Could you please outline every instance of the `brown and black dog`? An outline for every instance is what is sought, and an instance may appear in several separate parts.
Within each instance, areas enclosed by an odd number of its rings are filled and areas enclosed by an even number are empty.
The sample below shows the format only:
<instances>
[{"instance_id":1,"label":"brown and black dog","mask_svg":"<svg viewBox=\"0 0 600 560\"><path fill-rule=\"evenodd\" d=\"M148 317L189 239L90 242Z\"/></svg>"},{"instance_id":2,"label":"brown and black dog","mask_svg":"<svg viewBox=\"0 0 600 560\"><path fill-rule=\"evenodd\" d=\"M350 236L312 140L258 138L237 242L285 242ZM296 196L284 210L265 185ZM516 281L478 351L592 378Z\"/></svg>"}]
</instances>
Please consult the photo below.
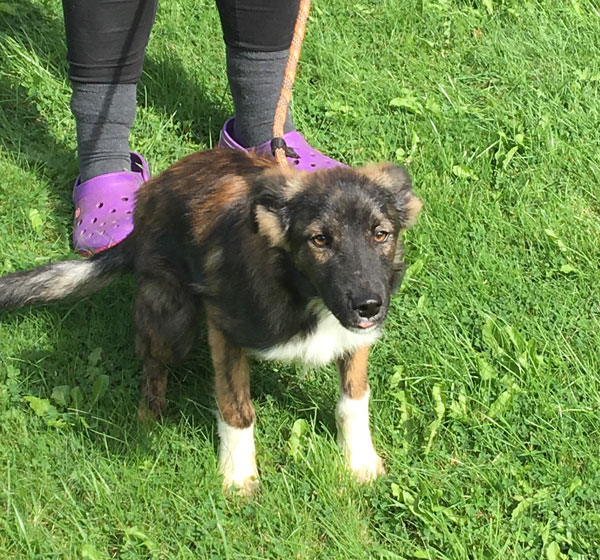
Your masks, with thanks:
<instances>
[{"instance_id":1,"label":"brown and black dog","mask_svg":"<svg viewBox=\"0 0 600 560\"><path fill-rule=\"evenodd\" d=\"M273 160L223 148L189 155L143 185L137 196L134 231L123 242L89 259L51 263L26 272L15 272L0 279L0 310L94 293L124 272L134 272L138 284L135 310L136 350L143 363L139 412L142 418L162 416L165 407L168 366L184 358L193 344L202 309L205 315L215 379L220 441L219 464L226 488L235 486L248 493L258 485L253 432L255 413L251 400L248 357L254 355L268 359L301 361L315 366L337 360L342 394L336 409L340 444L350 468L360 482L371 480L384 471L369 431L367 364L370 345L378 338L389 307L391 295L401 280L404 266L399 232L413 224L421 207L404 169L387 163L354 169L341 167L308 173L278 166Z\"/></svg>"}]
</instances>

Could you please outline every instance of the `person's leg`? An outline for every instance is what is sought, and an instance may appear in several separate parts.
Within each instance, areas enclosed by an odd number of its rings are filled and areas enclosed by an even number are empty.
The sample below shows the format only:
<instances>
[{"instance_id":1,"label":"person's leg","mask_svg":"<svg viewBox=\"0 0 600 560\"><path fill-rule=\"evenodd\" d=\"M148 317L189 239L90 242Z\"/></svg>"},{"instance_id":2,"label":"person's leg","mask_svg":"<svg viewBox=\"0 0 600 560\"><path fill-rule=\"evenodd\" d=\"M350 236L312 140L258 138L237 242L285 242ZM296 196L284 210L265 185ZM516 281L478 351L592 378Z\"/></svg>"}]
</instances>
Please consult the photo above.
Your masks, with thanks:
<instances>
[{"instance_id":1,"label":"person's leg","mask_svg":"<svg viewBox=\"0 0 600 560\"><path fill-rule=\"evenodd\" d=\"M233 122L233 129L234 137L245 147L257 146L272 139L273 125L273 119L280 93L283 75L288 56L288 50L271 52L259 51L251 51L227 47L227 72L230 88L234 102L236 118ZM288 110L284 127L284 132L289 132L295 130Z\"/></svg>"},{"instance_id":2,"label":"person's leg","mask_svg":"<svg viewBox=\"0 0 600 560\"><path fill-rule=\"evenodd\" d=\"M132 215L134 195L141 182L149 178L149 172L143 157L129 152L129 134L136 112L136 85L141 75L146 47L156 12L156 0L91 1L63 0L69 74L73 89L71 108L76 121L78 154L80 174L74 190L75 216L73 241L77 251L85 253L97 252L124 239L133 228Z\"/></svg>"},{"instance_id":3,"label":"person's leg","mask_svg":"<svg viewBox=\"0 0 600 560\"><path fill-rule=\"evenodd\" d=\"M235 118L228 120L222 129L219 146L242 150L252 148L259 153L271 153L270 142L273 135L273 121L280 94L292 36L298 13L299 0L288 1L274 0L217 0L226 47L228 77L235 108ZM334 167L342 164L326 156L308 144L305 138L295 130L288 110L284 128L284 141L291 150L287 161L302 170L312 170L325 167Z\"/></svg>"},{"instance_id":4,"label":"person's leg","mask_svg":"<svg viewBox=\"0 0 600 560\"><path fill-rule=\"evenodd\" d=\"M69 77L73 86L71 106L77 125L78 156L81 180L86 181L98 175L130 168L129 147L129 130L136 114L136 85L141 75L146 47L156 11L156 0L130 0L115 2L111 0L97 0L86 2L74 0L63 0L69 70Z\"/></svg>"},{"instance_id":5,"label":"person's leg","mask_svg":"<svg viewBox=\"0 0 600 560\"><path fill-rule=\"evenodd\" d=\"M256 146L271 139L273 118L280 92L290 44L299 4L298 0L285 1L273 0L217 0L226 48L227 72L236 114L232 132L237 141L244 147ZM288 112L284 132L295 130Z\"/></svg>"},{"instance_id":6,"label":"person's leg","mask_svg":"<svg viewBox=\"0 0 600 560\"><path fill-rule=\"evenodd\" d=\"M102 174L130 169L129 142L130 131L136 112L136 84L123 84L83 83L73 82L73 90L71 100L71 109L76 121L78 162L80 173L80 180L84 182Z\"/></svg>"}]
</instances>

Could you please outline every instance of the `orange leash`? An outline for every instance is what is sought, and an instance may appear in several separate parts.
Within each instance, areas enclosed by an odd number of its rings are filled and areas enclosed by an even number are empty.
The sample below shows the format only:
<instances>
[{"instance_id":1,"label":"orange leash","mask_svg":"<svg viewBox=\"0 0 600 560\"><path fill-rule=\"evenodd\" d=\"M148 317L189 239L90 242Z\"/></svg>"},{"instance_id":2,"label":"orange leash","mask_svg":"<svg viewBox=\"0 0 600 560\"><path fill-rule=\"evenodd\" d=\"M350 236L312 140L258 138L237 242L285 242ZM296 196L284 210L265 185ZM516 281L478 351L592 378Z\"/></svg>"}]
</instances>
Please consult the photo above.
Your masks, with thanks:
<instances>
[{"instance_id":1,"label":"orange leash","mask_svg":"<svg viewBox=\"0 0 600 560\"><path fill-rule=\"evenodd\" d=\"M287 165L285 140L282 138L284 134L284 126L288 110L292 95L292 88L295 80L297 67L304 38L306 25L309 16L311 0L300 0L299 9L297 18L290 46L288 58L286 65L282 87L275 113L273 127L273 138L271 145L276 161L281 165Z\"/></svg>"}]
</instances>

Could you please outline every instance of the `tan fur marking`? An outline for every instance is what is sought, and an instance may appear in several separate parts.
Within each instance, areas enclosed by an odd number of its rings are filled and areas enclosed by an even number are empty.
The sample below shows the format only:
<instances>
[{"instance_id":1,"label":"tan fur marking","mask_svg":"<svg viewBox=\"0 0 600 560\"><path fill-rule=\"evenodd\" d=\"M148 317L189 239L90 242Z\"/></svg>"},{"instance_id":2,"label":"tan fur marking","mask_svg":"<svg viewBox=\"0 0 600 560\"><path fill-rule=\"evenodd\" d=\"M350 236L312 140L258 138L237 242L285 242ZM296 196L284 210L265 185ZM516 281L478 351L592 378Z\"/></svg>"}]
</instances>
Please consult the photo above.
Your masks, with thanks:
<instances>
[{"instance_id":1,"label":"tan fur marking","mask_svg":"<svg viewBox=\"0 0 600 560\"><path fill-rule=\"evenodd\" d=\"M393 168L392 164L386 163L380 164L371 164L359 169L358 171L384 188L393 190L394 188L398 188L397 179L390 173L389 169ZM423 205L420 199L413 194L409 189L404 194L404 206L406 213L406 219L403 225L406 228L412 227L416 222Z\"/></svg>"},{"instance_id":2,"label":"tan fur marking","mask_svg":"<svg viewBox=\"0 0 600 560\"><path fill-rule=\"evenodd\" d=\"M406 201L405 205L406 211L407 219L405 223L405 227L412 227L416 222L419 214L423 206L422 200L411 194Z\"/></svg>"},{"instance_id":3,"label":"tan fur marking","mask_svg":"<svg viewBox=\"0 0 600 560\"><path fill-rule=\"evenodd\" d=\"M338 361L338 367L342 392L351 399L360 399L364 397L369 388L367 377L367 366L370 346L366 346L357 350L351 355L343 358Z\"/></svg>"},{"instance_id":4,"label":"tan fur marking","mask_svg":"<svg viewBox=\"0 0 600 560\"><path fill-rule=\"evenodd\" d=\"M311 241L309 241L309 247L315 261L321 265L325 264L329 261L331 254L327 246L321 247L317 246ZM324 225L318 222L315 222L308 225L306 232L307 234L307 239L323 233ZM339 224L334 220L328 224L330 230L333 230L333 235L340 235L339 228Z\"/></svg>"},{"instance_id":5,"label":"tan fur marking","mask_svg":"<svg viewBox=\"0 0 600 560\"><path fill-rule=\"evenodd\" d=\"M396 258L397 253L398 241L396 240L390 240L389 242L385 243L382 249L383 254L384 254L389 258L394 257L392 258Z\"/></svg>"},{"instance_id":6,"label":"tan fur marking","mask_svg":"<svg viewBox=\"0 0 600 560\"><path fill-rule=\"evenodd\" d=\"M276 214L268 210L259 204L255 211L255 215L259 234L268 239L272 247L282 247L285 243L285 234L280 221Z\"/></svg>"},{"instance_id":7,"label":"tan fur marking","mask_svg":"<svg viewBox=\"0 0 600 560\"><path fill-rule=\"evenodd\" d=\"M306 188L306 179L309 174L308 172L300 171L291 166L282 167L278 166L276 167L265 171L264 176L265 181L274 180L281 184L281 191L284 195L286 200L289 200Z\"/></svg>"},{"instance_id":8,"label":"tan fur marking","mask_svg":"<svg viewBox=\"0 0 600 560\"><path fill-rule=\"evenodd\" d=\"M328 262L330 258L330 254L326 249L322 249L317 247L311 246L311 250L313 254L314 260L320 265L324 265Z\"/></svg>"},{"instance_id":9,"label":"tan fur marking","mask_svg":"<svg viewBox=\"0 0 600 560\"><path fill-rule=\"evenodd\" d=\"M250 372L247 358L242 349L232 346L226 339L221 331L212 320L207 318L208 338L215 375L215 386L217 403L223 419L230 426L240 429L248 428L254 422L255 414L250 397Z\"/></svg>"},{"instance_id":10,"label":"tan fur marking","mask_svg":"<svg viewBox=\"0 0 600 560\"><path fill-rule=\"evenodd\" d=\"M393 179L385 170L384 166L390 164L372 164L359 168L357 171L383 187L389 189L393 188L395 183Z\"/></svg>"},{"instance_id":11,"label":"tan fur marking","mask_svg":"<svg viewBox=\"0 0 600 560\"><path fill-rule=\"evenodd\" d=\"M193 220L192 229L197 242L203 240L210 231L214 228L217 221L222 215L224 209L233 205L240 199L248 194L250 188L248 182L240 176L233 175L229 175L224 177L215 184L210 193L203 201L202 205L192 210L193 214L192 219Z\"/></svg>"}]
</instances>

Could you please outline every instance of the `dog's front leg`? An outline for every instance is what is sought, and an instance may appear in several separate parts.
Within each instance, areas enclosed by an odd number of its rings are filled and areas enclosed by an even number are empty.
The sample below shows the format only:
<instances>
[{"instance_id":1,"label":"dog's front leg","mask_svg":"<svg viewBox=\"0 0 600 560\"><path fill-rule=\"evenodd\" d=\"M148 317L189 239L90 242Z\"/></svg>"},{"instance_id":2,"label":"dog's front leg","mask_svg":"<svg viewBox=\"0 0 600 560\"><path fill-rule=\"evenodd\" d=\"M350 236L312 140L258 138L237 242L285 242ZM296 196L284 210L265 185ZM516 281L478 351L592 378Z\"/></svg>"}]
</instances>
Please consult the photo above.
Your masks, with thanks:
<instances>
[{"instance_id":1,"label":"dog's front leg","mask_svg":"<svg viewBox=\"0 0 600 560\"><path fill-rule=\"evenodd\" d=\"M360 482L369 482L385 472L382 461L373 446L369 425L369 415L368 408L370 391L367 379L367 366L369 351L369 347L365 347L345 356L338 361L338 367L340 376L341 396L336 408L336 419L338 427L338 441L346 460L356 479Z\"/></svg>"},{"instance_id":2,"label":"dog's front leg","mask_svg":"<svg viewBox=\"0 0 600 560\"><path fill-rule=\"evenodd\" d=\"M241 494L249 495L258 488L258 476L255 457L254 428L255 413L250 396L250 380L248 360L243 350L230 344L221 331L212 321L208 320L208 337L215 374L215 384L217 404L219 409L218 430L220 439L219 456L219 472L224 476L223 485L226 490L236 486Z\"/></svg>"}]
</instances>

